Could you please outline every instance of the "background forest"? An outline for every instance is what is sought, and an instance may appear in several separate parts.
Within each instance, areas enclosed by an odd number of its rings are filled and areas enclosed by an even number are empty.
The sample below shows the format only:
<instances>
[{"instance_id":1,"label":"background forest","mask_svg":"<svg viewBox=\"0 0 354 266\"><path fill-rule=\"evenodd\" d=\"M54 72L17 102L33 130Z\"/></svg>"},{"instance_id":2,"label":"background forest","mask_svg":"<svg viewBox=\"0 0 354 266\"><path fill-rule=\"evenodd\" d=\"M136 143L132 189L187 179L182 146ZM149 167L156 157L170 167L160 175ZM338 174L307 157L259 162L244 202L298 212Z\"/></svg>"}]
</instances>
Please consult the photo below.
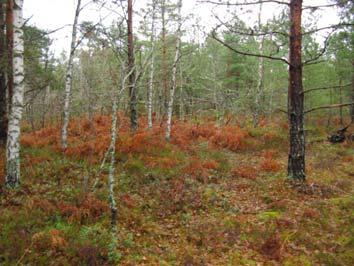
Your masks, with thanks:
<instances>
[{"instance_id":1,"label":"background forest","mask_svg":"<svg viewBox=\"0 0 354 266\"><path fill-rule=\"evenodd\" d=\"M75 0L76 10L68 10L72 17L70 50L58 56L53 50L55 43L51 36L66 27L50 30L38 28L23 13L23 0L1 0L0 8L0 265L354 265L353 217L354 165L353 127L354 117L354 3L348 0L312 1L293 0L285 1L252 0L248 1L196 1L197 6L212 10L211 26L202 24L199 14L186 14L183 0L148 0L142 8L132 1ZM320 16L336 12L338 20L335 24L319 25ZM95 22L81 19L80 15L88 8L98 11ZM272 16L268 15L269 5L274 8Z\"/></svg>"}]
</instances>

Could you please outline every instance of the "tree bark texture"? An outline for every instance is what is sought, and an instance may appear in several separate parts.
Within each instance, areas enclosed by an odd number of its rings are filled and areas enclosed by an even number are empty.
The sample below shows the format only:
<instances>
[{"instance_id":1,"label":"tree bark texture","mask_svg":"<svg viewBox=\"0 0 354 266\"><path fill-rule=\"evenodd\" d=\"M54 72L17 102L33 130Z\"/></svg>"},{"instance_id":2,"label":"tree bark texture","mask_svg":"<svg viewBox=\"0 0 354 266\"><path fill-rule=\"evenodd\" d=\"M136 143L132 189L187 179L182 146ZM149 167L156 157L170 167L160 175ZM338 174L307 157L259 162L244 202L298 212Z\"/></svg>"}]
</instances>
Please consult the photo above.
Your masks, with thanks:
<instances>
[{"instance_id":1,"label":"tree bark texture","mask_svg":"<svg viewBox=\"0 0 354 266\"><path fill-rule=\"evenodd\" d=\"M18 186L20 182L20 135L21 129L20 125L22 118L24 102L24 60L23 55L24 51L23 28L23 0L14 0L13 17L14 40L12 66L14 77L14 88L9 116L8 132L6 154L6 173L5 182L7 186L12 187Z\"/></svg>"},{"instance_id":2,"label":"tree bark texture","mask_svg":"<svg viewBox=\"0 0 354 266\"><path fill-rule=\"evenodd\" d=\"M5 61L6 57L5 26L5 14L6 6L4 3L0 3L0 145L4 145L6 143L7 131L7 120L8 122L7 113L7 107L6 78L6 65Z\"/></svg>"},{"instance_id":3,"label":"tree bark texture","mask_svg":"<svg viewBox=\"0 0 354 266\"><path fill-rule=\"evenodd\" d=\"M155 58L154 54L155 46L155 18L156 2L157 1L153 0L152 5L152 14L151 33L151 37L150 39L152 47L152 51L150 65L149 88L148 86L148 101L147 105L148 109L148 128L152 129L153 125L152 116L153 99L154 79L154 68Z\"/></svg>"},{"instance_id":4,"label":"tree bark texture","mask_svg":"<svg viewBox=\"0 0 354 266\"><path fill-rule=\"evenodd\" d=\"M134 70L135 59L134 56L134 47L133 24L133 0L128 0L128 18L127 22L128 32L128 72L130 72L129 79L129 86L130 108L131 131L134 132L137 130L138 126L137 107L136 74Z\"/></svg>"},{"instance_id":5,"label":"tree bark texture","mask_svg":"<svg viewBox=\"0 0 354 266\"><path fill-rule=\"evenodd\" d=\"M352 80L351 95L351 102L354 102L354 59L352 62ZM354 105L352 105L350 110L351 118L351 123L354 123Z\"/></svg>"},{"instance_id":6,"label":"tree bark texture","mask_svg":"<svg viewBox=\"0 0 354 266\"><path fill-rule=\"evenodd\" d=\"M14 0L7 0L6 11L6 34L7 56L8 60L7 67L7 80L8 100L9 98L8 105L8 111L10 110L11 106L11 100L13 93L14 85L13 64L12 59L13 61L14 37Z\"/></svg>"},{"instance_id":7,"label":"tree bark texture","mask_svg":"<svg viewBox=\"0 0 354 266\"><path fill-rule=\"evenodd\" d=\"M290 0L290 19L291 23L290 32L290 52L289 83L289 102L290 146L288 161L288 177L295 181L305 181L306 177L305 172L305 145L304 122L304 100L302 78L302 59L301 55L302 47L301 21L302 9L302 0Z\"/></svg>"},{"instance_id":8,"label":"tree bark texture","mask_svg":"<svg viewBox=\"0 0 354 266\"><path fill-rule=\"evenodd\" d=\"M255 127L258 126L259 122L259 117L261 114L262 110L262 106L261 99L263 98L264 90L264 59L263 57L259 57L258 72L258 82L256 90L254 111L253 112L253 122ZM259 54L263 54L264 41L265 37L264 35L260 37L259 44ZM258 24L260 30L261 28L261 24L262 4L260 4L260 7L258 17Z\"/></svg>"},{"instance_id":9,"label":"tree bark texture","mask_svg":"<svg viewBox=\"0 0 354 266\"><path fill-rule=\"evenodd\" d=\"M166 29L166 5L165 0L161 0L161 8L162 28L162 34L161 32L162 38L162 82L163 102L161 102L162 106L161 107L162 118L164 119L167 111L168 105L168 77L167 54L167 50Z\"/></svg>"},{"instance_id":10,"label":"tree bark texture","mask_svg":"<svg viewBox=\"0 0 354 266\"><path fill-rule=\"evenodd\" d=\"M77 35L77 27L79 16L81 9L81 0L78 0L76 9L72 31L72 35L71 42L69 58L66 71L65 86L65 94L64 98L63 117L62 138L61 142L63 151L67 150L68 144L68 128L70 117L70 106L71 98L72 84L73 66L73 62L74 54L76 49Z\"/></svg>"},{"instance_id":11,"label":"tree bark texture","mask_svg":"<svg viewBox=\"0 0 354 266\"><path fill-rule=\"evenodd\" d=\"M177 84L176 80L177 78L177 68L180 57L181 39L181 29L182 23L181 16L182 0L179 0L178 5L178 26L177 33L176 48L174 62L172 72L172 84L170 90L169 100L168 104L167 115L166 130L165 137L168 142L170 140L171 132L172 116L173 112L174 96Z\"/></svg>"}]
</instances>

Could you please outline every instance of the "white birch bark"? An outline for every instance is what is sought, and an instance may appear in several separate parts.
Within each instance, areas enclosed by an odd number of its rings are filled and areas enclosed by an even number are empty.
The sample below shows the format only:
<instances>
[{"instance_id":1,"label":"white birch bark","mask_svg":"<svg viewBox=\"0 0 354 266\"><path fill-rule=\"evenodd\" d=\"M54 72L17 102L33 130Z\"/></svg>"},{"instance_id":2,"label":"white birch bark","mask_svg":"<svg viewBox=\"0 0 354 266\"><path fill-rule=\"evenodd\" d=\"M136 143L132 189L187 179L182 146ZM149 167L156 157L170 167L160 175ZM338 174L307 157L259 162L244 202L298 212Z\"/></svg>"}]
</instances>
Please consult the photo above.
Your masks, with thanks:
<instances>
[{"instance_id":1,"label":"white birch bark","mask_svg":"<svg viewBox=\"0 0 354 266\"><path fill-rule=\"evenodd\" d=\"M110 159L109 172L108 179L109 197L109 201L111 212L111 221L113 232L114 234L116 230L117 203L116 205L116 203L114 195L115 179L115 148L116 144L117 128L117 120L118 100L116 94L114 93L113 103L112 110L112 114L111 135L111 141L109 149L110 153Z\"/></svg>"},{"instance_id":2,"label":"white birch bark","mask_svg":"<svg viewBox=\"0 0 354 266\"><path fill-rule=\"evenodd\" d=\"M156 1L154 0L152 2L152 16L151 33L151 37L150 41L152 46L151 51L150 72L149 82L148 95L148 104L147 102L148 108L148 128L150 128L151 129L153 125L152 120L152 110L153 92L154 72L154 63L155 59L154 55L155 45L155 17Z\"/></svg>"},{"instance_id":3,"label":"white birch bark","mask_svg":"<svg viewBox=\"0 0 354 266\"><path fill-rule=\"evenodd\" d=\"M178 5L178 25L177 34L176 49L173 67L172 72L172 85L170 91L170 98L168 104L167 115L166 130L165 137L168 142L170 140L171 130L171 126L173 110L174 96L176 88L176 85L177 65L180 58L181 35L182 20L181 15L182 4L182 0L179 0Z\"/></svg>"},{"instance_id":4,"label":"white birch bark","mask_svg":"<svg viewBox=\"0 0 354 266\"><path fill-rule=\"evenodd\" d=\"M24 61L23 52L24 54L23 25L23 0L14 0L14 19L13 23L14 35L14 42L12 63L14 79L14 89L12 99L11 108L9 116L8 131L6 154L6 176L5 181L7 186L12 187L18 186L20 182L20 140L21 126L20 124L22 119L24 103Z\"/></svg>"},{"instance_id":5,"label":"white birch bark","mask_svg":"<svg viewBox=\"0 0 354 266\"><path fill-rule=\"evenodd\" d=\"M71 42L70 53L67 67L66 71L65 88L63 115L62 140L62 150L64 151L66 150L68 145L67 141L68 135L68 127L70 115L70 107L71 95L72 85L73 63L73 59L76 47L77 32L77 28L78 20L81 9L81 0L78 0L75 14L73 27L72 32L72 37Z\"/></svg>"},{"instance_id":6,"label":"white birch bark","mask_svg":"<svg viewBox=\"0 0 354 266\"><path fill-rule=\"evenodd\" d=\"M111 141L108 150L107 154L109 155L110 159L108 177L109 202L111 213L111 235L110 252L115 252L116 247L118 246L117 233L118 230L117 225L117 217L118 213L117 204L115 199L114 190L116 182L115 175L115 169L116 143L118 131L118 117L117 119L118 111L118 104L122 94L125 89L125 85L126 81L134 70L135 69L130 69L129 73L125 74L125 63L120 59L121 67L121 73L122 73L120 86L120 90L116 94L113 90L112 120L111 125ZM105 163L103 161L101 168Z\"/></svg>"},{"instance_id":7,"label":"white birch bark","mask_svg":"<svg viewBox=\"0 0 354 266\"><path fill-rule=\"evenodd\" d=\"M180 72L180 111L179 109L180 120L182 120L183 121L185 116L184 113L184 105L183 88L183 76L182 67L180 64L180 70L179 68Z\"/></svg>"}]
</instances>

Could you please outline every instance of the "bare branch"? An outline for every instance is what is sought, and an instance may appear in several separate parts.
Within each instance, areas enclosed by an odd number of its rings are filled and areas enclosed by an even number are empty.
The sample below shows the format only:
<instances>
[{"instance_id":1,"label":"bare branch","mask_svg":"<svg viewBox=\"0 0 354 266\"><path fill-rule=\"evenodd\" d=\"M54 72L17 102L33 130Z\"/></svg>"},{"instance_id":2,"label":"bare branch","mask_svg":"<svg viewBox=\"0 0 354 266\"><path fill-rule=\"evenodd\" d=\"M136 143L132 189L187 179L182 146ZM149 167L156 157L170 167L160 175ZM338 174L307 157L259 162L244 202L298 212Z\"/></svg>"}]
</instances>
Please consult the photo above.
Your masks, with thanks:
<instances>
[{"instance_id":1,"label":"bare branch","mask_svg":"<svg viewBox=\"0 0 354 266\"><path fill-rule=\"evenodd\" d=\"M243 6L254 5L272 3L281 4L289 6L290 4L287 2L280 1L274 0L264 0L249 2L241 3L237 3L223 2L208 0L199 0L198 3L204 3L217 5L232 6Z\"/></svg>"},{"instance_id":2,"label":"bare branch","mask_svg":"<svg viewBox=\"0 0 354 266\"><path fill-rule=\"evenodd\" d=\"M323 56L327 49L329 42L330 39L332 35L337 29L334 29L332 32L327 35L325 41L324 40L324 45L320 52L317 55L310 59L305 61L305 62L302 63L303 66L311 63L316 61L322 56Z\"/></svg>"},{"instance_id":3,"label":"bare branch","mask_svg":"<svg viewBox=\"0 0 354 266\"><path fill-rule=\"evenodd\" d=\"M350 103L338 104L323 106L315 107L308 110L304 111L304 114L306 114L317 110L324 109L338 108L348 106L350 106L354 105L354 102Z\"/></svg>"},{"instance_id":4,"label":"bare branch","mask_svg":"<svg viewBox=\"0 0 354 266\"><path fill-rule=\"evenodd\" d=\"M214 15L215 17L219 22L221 24L216 27L224 26L231 32L239 35L250 36L257 36L255 37L270 35L278 34L288 38L289 36L289 34L285 32L276 31L262 32L254 32L251 28L249 32L243 31L239 31L235 30L233 26L223 21L215 14Z\"/></svg>"},{"instance_id":5,"label":"bare branch","mask_svg":"<svg viewBox=\"0 0 354 266\"><path fill-rule=\"evenodd\" d=\"M338 4L328 4L326 5L309 6L303 6L302 10L311 9L312 11L315 10L323 8L328 8L338 6Z\"/></svg>"},{"instance_id":6,"label":"bare branch","mask_svg":"<svg viewBox=\"0 0 354 266\"><path fill-rule=\"evenodd\" d=\"M281 61L287 64L287 65L291 65L290 64L286 59L279 57L275 57L270 55L258 54L251 53L238 50L220 39L220 38L217 37L215 31L212 31L211 36L214 39L227 48L231 50L236 53L247 56L259 57L274 60Z\"/></svg>"},{"instance_id":7,"label":"bare branch","mask_svg":"<svg viewBox=\"0 0 354 266\"><path fill-rule=\"evenodd\" d=\"M335 29L335 30L345 27L353 27L354 25L354 23L341 23L333 25L332 25L320 28L319 28L302 33L302 35L306 35L315 33L316 32L328 29Z\"/></svg>"},{"instance_id":8,"label":"bare branch","mask_svg":"<svg viewBox=\"0 0 354 266\"><path fill-rule=\"evenodd\" d=\"M302 94L308 93L313 91L322 90L331 89L342 88L347 87L353 85L350 83L343 85L338 85L332 86L322 87L314 88L306 90L303 90Z\"/></svg>"}]
</instances>

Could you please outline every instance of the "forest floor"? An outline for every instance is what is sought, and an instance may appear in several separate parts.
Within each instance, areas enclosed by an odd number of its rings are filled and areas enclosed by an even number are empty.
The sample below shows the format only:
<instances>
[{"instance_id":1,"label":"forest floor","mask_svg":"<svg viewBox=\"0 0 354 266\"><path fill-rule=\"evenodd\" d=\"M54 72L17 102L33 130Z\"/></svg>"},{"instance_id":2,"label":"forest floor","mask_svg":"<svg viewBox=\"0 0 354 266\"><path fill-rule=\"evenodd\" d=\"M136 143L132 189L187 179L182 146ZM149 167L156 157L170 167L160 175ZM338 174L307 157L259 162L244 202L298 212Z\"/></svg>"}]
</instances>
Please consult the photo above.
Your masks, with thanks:
<instances>
[{"instance_id":1,"label":"forest floor","mask_svg":"<svg viewBox=\"0 0 354 266\"><path fill-rule=\"evenodd\" d=\"M244 122L241 128L236 119L223 126L216 126L212 120L176 122L173 127L171 143L166 143L163 137L163 130L158 125L153 131L141 130L133 136L129 134L127 118L120 116L121 125L117 144L116 195L118 206L118 249L115 253L110 250L110 215L107 197L107 167L100 171L100 165L110 141L110 116L97 116L92 123L84 119L76 119L70 126L69 147L64 157L60 151L60 128L55 125L33 132L26 126L22 138L22 187L12 191L0 190L0 265L113 265L117 264L128 265L354 265L354 144L347 142L335 145L320 140L326 139L327 132L320 121L307 128L307 169L308 181L306 186L295 187L286 181L286 170L288 143L287 138L288 130L286 122L279 120L264 122L256 129ZM3 178L4 151L0 163L0 173ZM141 129L147 127L141 119ZM97 187L92 188L97 179Z\"/></svg>"}]
</instances>

